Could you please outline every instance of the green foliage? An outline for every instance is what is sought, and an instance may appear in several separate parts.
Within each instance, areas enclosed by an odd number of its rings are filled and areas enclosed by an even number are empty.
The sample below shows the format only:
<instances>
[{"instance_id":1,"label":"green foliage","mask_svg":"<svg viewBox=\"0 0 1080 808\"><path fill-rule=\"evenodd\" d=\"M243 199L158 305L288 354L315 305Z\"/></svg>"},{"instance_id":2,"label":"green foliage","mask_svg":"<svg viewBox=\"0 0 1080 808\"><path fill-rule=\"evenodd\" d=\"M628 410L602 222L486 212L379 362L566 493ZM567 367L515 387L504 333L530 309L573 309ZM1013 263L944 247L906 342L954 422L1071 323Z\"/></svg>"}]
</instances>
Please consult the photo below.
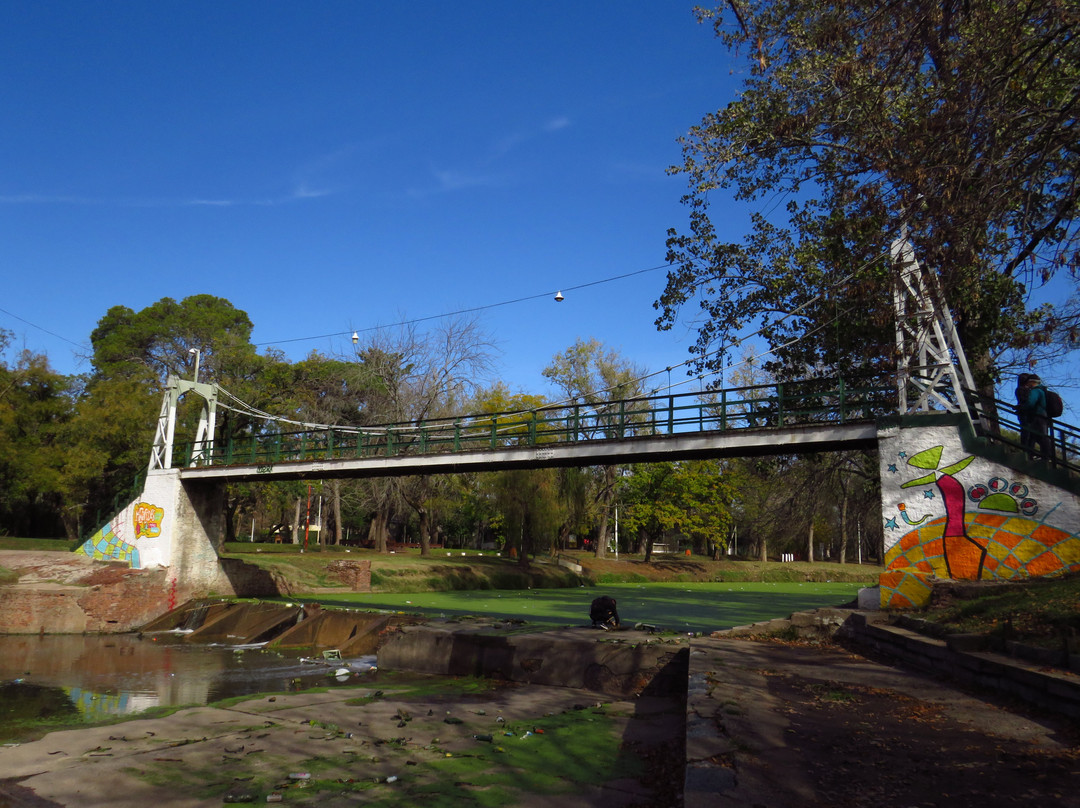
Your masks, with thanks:
<instances>
[{"instance_id":1,"label":"green foliage","mask_svg":"<svg viewBox=\"0 0 1080 808\"><path fill-rule=\"evenodd\" d=\"M143 370L148 370L163 383L170 374L193 379L196 361L200 362L200 381L231 377L255 352L249 341L253 326L246 313L237 309L227 300L206 294L187 297L178 303L167 297L136 313L123 305L110 308L90 336L94 348L93 363L99 377L114 377L134 374L141 377Z\"/></svg>"},{"instance_id":2,"label":"green foliage","mask_svg":"<svg viewBox=\"0 0 1080 808\"><path fill-rule=\"evenodd\" d=\"M567 408L567 415L576 422L575 414L583 409L600 417L588 420L598 426L582 430L585 437L620 437L620 421L613 402L643 394L642 380L646 375L645 370L595 339L578 339L570 348L554 357L542 374L562 392ZM609 465L595 470L588 510L597 523L595 550L597 557L602 558L606 555L615 502L617 466ZM562 478L564 500L568 508L568 520L560 534L565 537L571 527L583 525L582 502L574 480L568 476Z\"/></svg>"},{"instance_id":3,"label":"green foliage","mask_svg":"<svg viewBox=\"0 0 1080 808\"><path fill-rule=\"evenodd\" d=\"M1 360L7 341L7 332L0 331L0 533L8 532L26 536L55 536L60 530L64 482L63 475L64 453L63 432L72 415L71 380L52 371L46 357L23 351L12 366Z\"/></svg>"},{"instance_id":4,"label":"green foliage","mask_svg":"<svg viewBox=\"0 0 1080 808\"><path fill-rule=\"evenodd\" d=\"M1046 0L1023 3L924 0L822 4L798 0L741 0L699 13L731 52L746 61L744 86L735 101L708 115L683 138L683 163L670 170L688 179L689 232L669 231L669 260L675 265L658 306L660 327L671 328L684 306L698 303L696 357L700 370L719 370L744 325L761 318L764 336L778 357L770 368L777 376L804 375L806 367L836 369L848 377L871 376L890 365L893 339L888 260L890 244L908 227L918 258L937 271L980 383L993 382L1001 349L1033 350L1035 343L1077 343L1078 312L1074 301L1027 311L1024 301L1032 289L1079 264L1077 122L1080 118L1080 12L1075 4ZM715 189L732 189L737 200L767 206L768 212L752 214L742 243L726 242L710 218L709 200Z\"/></svg>"},{"instance_id":5,"label":"green foliage","mask_svg":"<svg viewBox=\"0 0 1080 808\"><path fill-rule=\"evenodd\" d=\"M64 499L67 504L65 524L69 537L76 538L97 527L99 522L112 516L116 495L127 492L138 475L145 470L155 429L160 402L158 387L148 379L129 375L112 378L95 378L89 382L76 402L74 416L66 423L62 433L63 456L62 481Z\"/></svg>"},{"instance_id":6,"label":"green foliage","mask_svg":"<svg viewBox=\"0 0 1080 808\"><path fill-rule=\"evenodd\" d=\"M567 400L581 403L602 413L610 402L631 398L643 392L641 380L646 374L643 368L621 356L594 338L586 340L580 339L562 353L555 356L543 372L543 376L553 383L564 395Z\"/></svg>"},{"instance_id":7,"label":"green foliage","mask_svg":"<svg viewBox=\"0 0 1080 808\"><path fill-rule=\"evenodd\" d=\"M523 469L495 473L490 478L495 507L500 512L503 535L508 547L514 547L519 558L523 560L535 554L548 550L554 544L559 528L564 518L558 497L556 472L552 469Z\"/></svg>"},{"instance_id":8,"label":"green foliage","mask_svg":"<svg viewBox=\"0 0 1080 808\"><path fill-rule=\"evenodd\" d=\"M625 531L630 535L641 530L647 537L646 559L651 556L651 545L671 533L687 536L699 544L713 547L718 552L726 548L728 535L733 521L729 506L735 494L718 461L687 461L675 463L636 464L621 480L620 488L622 507L620 515Z\"/></svg>"}]
</instances>

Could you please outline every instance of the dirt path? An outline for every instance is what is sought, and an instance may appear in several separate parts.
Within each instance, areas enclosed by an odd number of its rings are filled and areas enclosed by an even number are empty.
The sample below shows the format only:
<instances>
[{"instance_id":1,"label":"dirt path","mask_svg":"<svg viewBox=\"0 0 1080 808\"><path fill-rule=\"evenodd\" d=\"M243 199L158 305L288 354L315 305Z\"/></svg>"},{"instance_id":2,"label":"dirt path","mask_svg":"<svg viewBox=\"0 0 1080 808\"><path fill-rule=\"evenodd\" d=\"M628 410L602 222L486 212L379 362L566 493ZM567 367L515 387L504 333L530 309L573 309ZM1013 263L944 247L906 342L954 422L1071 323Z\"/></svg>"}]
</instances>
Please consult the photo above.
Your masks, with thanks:
<instances>
[{"instance_id":1,"label":"dirt path","mask_svg":"<svg viewBox=\"0 0 1080 808\"><path fill-rule=\"evenodd\" d=\"M793 808L990 808L1025 805L1080 806L1080 729L1073 723L985 699L917 674L883 665L845 651L736 640L710 640L695 644L698 653L691 658L691 682L699 687L699 697L691 696L688 757L707 763L700 770L701 791L688 787L687 805L744 806L757 805ZM709 741L697 745L693 739L695 721L713 729ZM699 800L709 792L710 802Z\"/></svg>"}]
</instances>

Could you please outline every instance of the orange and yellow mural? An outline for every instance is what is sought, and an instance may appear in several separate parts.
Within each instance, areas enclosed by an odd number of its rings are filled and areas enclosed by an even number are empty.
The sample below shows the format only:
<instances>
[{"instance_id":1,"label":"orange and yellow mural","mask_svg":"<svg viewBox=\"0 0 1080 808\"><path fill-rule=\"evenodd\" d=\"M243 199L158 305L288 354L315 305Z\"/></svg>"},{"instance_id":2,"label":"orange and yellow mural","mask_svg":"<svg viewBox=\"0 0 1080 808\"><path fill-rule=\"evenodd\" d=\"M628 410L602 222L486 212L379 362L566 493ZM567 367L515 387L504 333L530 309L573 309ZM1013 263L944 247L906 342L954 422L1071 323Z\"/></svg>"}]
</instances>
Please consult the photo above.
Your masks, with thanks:
<instances>
[{"instance_id":1,"label":"orange and yellow mural","mask_svg":"<svg viewBox=\"0 0 1080 808\"><path fill-rule=\"evenodd\" d=\"M1043 485L997 465L957 451L951 458L946 455L950 448L960 449L958 441L938 444L909 455L903 449L883 461L883 480L896 479L900 484L889 493L883 483L886 571L880 578L880 599L883 608L909 609L924 606L929 601L931 581L934 577L967 580L1002 580L1049 575L1080 569L1080 537L1066 527L1077 525L1078 504L1072 495L1048 484ZM906 480L901 466L919 475ZM1055 501L1052 507L1043 508L1043 496ZM903 501L888 497L898 489Z\"/></svg>"}]
</instances>

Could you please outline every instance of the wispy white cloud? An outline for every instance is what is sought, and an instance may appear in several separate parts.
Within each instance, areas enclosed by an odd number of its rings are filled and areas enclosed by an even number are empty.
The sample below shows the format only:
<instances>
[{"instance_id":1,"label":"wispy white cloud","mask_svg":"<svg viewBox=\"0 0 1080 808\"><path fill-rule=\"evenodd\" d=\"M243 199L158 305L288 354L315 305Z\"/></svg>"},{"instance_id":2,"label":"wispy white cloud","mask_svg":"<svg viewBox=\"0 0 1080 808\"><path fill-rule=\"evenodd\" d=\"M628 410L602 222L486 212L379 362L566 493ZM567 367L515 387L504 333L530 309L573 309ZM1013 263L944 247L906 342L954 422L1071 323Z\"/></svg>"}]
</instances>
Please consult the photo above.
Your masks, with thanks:
<instances>
[{"instance_id":1,"label":"wispy white cloud","mask_svg":"<svg viewBox=\"0 0 1080 808\"><path fill-rule=\"evenodd\" d=\"M221 198L196 197L192 198L98 198L40 194L0 195L0 205L52 205L144 208L193 207L237 207L276 206L325 197L336 192L326 189L317 189L298 185L289 193L277 197Z\"/></svg>"},{"instance_id":2,"label":"wispy white cloud","mask_svg":"<svg viewBox=\"0 0 1080 808\"><path fill-rule=\"evenodd\" d=\"M314 199L336 194L347 162L351 159L356 150L355 144L349 144L333 151L313 157L297 167L293 174L293 190L292 194L295 199Z\"/></svg>"},{"instance_id":3,"label":"wispy white cloud","mask_svg":"<svg viewBox=\"0 0 1080 808\"><path fill-rule=\"evenodd\" d=\"M293 170L288 180L289 190L279 195L264 197L237 196L233 197L93 197L62 194L34 193L0 194L0 205L51 205L158 208L179 207L255 207L276 206L323 198L341 192L336 186L342 173L342 164L354 151L353 146L348 146L307 161Z\"/></svg>"},{"instance_id":4,"label":"wispy white cloud","mask_svg":"<svg viewBox=\"0 0 1080 808\"><path fill-rule=\"evenodd\" d=\"M236 200L221 199L193 199L185 203L186 205L195 206L218 207L230 207L235 206L238 204Z\"/></svg>"},{"instance_id":5,"label":"wispy white cloud","mask_svg":"<svg viewBox=\"0 0 1080 808\"><path fill-rule=\"evenodd\" d=\"M409 195L420 196L441 193L446 193L481 187L505 187L511 180L511 173L504 171L489 171L488 167L493 166L525 144L544 135L564 129L572 125L570 119L564 115L552 118L528 131L519 131L508 134L493 141L489 152L477 161L478 168L474 170L466 169L432 169L433 187L411 190Z\"/></svg>"},{"instance_id":6,"label":"wispy white cloud","mask_svg":"<svg viewBox=\"0 0 1080 808\"><path fill-rule=\"evenodd\" d=\"M106 204L105 200L63 195L35 194L12 194L8 195L0 195L0 204L16 205L21 204L56 204L79 205L91 205Z\"/></svg>"},{"instance_id":7,"label":"wispy white cloud","mask_svg":"<svg viewBox=\"0 0 1080 808\"><path fill-rule=\"evenodd\" d=\"M421 197L454 192L477 188L506 186L508 178L505 174L474 172L451 169L441 169L431 168L432 183L426 187L409 189L408 194L414 197Z\"/></svg>"},{"instance_id":8,"label":"wispy white cloud","mask_svg":"<svg viewBox=\"0 0 1080 808\"><path fill-rule=\"evenodd\" d=\"M435 170L434 175L442 190L452 191L476 187L494 187L504 183L505 177L498 175L491 174L473 173L455 170Z\"/></svg>"}]
</instances>

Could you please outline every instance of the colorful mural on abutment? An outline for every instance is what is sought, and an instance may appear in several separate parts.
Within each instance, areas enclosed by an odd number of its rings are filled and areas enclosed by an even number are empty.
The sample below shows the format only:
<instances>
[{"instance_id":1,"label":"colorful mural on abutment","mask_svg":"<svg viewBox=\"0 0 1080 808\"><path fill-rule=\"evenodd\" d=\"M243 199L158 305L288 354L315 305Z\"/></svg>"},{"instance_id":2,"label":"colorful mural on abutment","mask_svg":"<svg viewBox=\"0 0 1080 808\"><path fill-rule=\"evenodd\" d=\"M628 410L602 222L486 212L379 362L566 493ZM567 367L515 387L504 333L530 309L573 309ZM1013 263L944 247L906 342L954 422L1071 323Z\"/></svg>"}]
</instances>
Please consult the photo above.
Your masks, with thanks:
<instances>
[{"instance_id":1,"label":"colorful mural on abutment","mask_svg":"<svg viewBox=\"0 0 1080 808\"><path fill-rule=\"evenodd\" d=\"M175 474L150 473L138 498L130 502L74 551L97 560L115 561L123 563L134 569L169 565L172 539L172 524L175 520L176 481Z\"/></svg>"},{"instance_id":2,"label":"colorful mural on abutment","mask_svg":"<svg viewBox=\"0 0 1080 808\"><path fill-rule=\"evenodd\" d=\"M971 580L1010 580L1058 574L1080 568L1080 498L1067 491L966 451L955 425L884 429L879 438L886 571L880 577L881 607L895 609L919 608L929 603L931 582L935 578Z\"/></svg>"}]
</instances>

